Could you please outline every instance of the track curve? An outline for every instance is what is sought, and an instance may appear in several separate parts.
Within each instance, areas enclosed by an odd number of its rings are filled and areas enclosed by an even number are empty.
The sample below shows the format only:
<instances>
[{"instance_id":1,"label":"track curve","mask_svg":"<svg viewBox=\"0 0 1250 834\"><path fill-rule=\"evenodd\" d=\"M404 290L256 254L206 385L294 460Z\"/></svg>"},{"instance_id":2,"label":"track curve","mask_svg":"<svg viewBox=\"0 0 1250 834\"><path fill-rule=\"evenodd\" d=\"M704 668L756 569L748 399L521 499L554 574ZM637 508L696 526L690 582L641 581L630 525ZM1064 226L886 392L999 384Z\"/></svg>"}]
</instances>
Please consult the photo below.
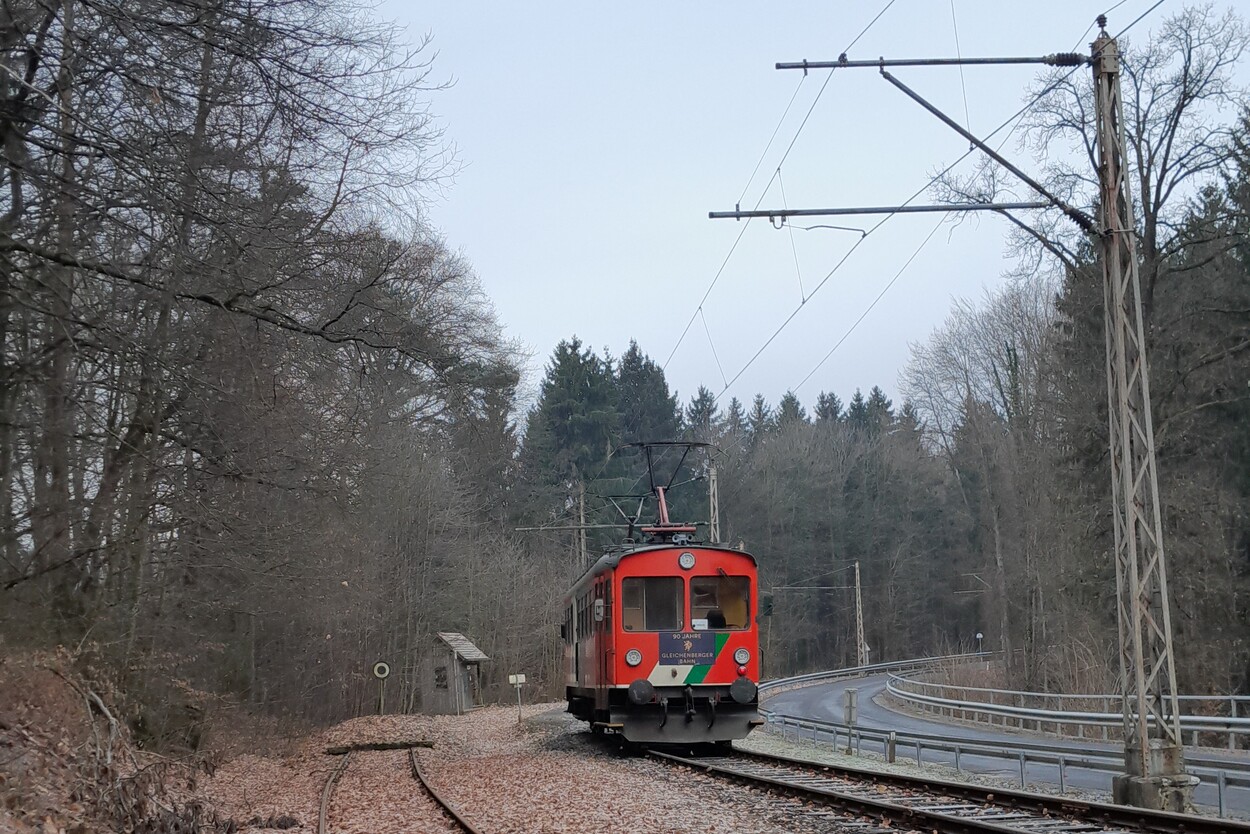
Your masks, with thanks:
<instances>
[{"instance_id":1,"label":"track curve","mask_svg":"<svg viewBox=\"0 0 1250 834\"><path fill-rule=\"evenodd\" d=\"M443 814L458 830L471 834L481 834L474 826L463 817L457 807L443 798L429 783L421 768L415 748L409 748L408 755L411 776L438 807ZM356 751L350 750L343 754L341 759L326 779L322 792L318 815L317 834L327 834L328 828L329 812L336 786L350 766Z\"/></svg>"},{"instance_id":2,"label":"track curve","mask_svg":"<svg viewBox=\"0 0 1250 834\"><path fill-rule=\"evenodd\" d=\"M647 755L677 765L803 799L847 815L848 821L870 819L885 828L937 832L943 834L1092 834L1096 832L1124 832L1128 834L1250 834L1250 824L1224 818L1172 813L946 781L867 771L776 756L744 752L706 757L680 756L660 750L646 750Z\"/></svg>"}]
</instances>

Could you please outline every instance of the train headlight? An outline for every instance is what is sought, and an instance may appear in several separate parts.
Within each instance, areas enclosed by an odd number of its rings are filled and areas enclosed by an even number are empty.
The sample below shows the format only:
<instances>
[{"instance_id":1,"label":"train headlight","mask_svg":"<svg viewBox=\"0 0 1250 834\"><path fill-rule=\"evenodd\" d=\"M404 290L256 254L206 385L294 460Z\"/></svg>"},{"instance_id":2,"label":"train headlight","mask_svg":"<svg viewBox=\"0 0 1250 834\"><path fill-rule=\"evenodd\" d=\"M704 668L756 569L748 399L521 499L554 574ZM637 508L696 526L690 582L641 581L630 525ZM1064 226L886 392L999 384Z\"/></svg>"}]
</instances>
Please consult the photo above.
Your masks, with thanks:
<instances>
[{"instance_id":1,"label":"train headlight","mask_svg":"<svg viewBox=\"0 0 1250 834\"><path fill-rule=\"evenodd\" d=\"M643 657L641 652L636 649L630 649L625 656L626 664L632 667L635 667L641 664Z\"/></svg>"},{"instance_id":2,"label":"train headlight","mask_svg":"<svg viewBox=\"0 0 1250 834\"><path fill-rule=\"evenodd\" d=\"M687 570L693 569L695 565L695 557L693 553L687 551L680 554L679 557L679 565L682 569Z\"/></svg>"},{"instance_id":3,"label":"train headlight","mask_svg":"<svg viewBox=\"0 0 1250 834\"><path fill-rule=\"evenodd\" d=\"M733 660L740 665L744 665L748 663L751 657L750 651L746 647L741 647L734 651Z\"/></svg>"}]
</instances>

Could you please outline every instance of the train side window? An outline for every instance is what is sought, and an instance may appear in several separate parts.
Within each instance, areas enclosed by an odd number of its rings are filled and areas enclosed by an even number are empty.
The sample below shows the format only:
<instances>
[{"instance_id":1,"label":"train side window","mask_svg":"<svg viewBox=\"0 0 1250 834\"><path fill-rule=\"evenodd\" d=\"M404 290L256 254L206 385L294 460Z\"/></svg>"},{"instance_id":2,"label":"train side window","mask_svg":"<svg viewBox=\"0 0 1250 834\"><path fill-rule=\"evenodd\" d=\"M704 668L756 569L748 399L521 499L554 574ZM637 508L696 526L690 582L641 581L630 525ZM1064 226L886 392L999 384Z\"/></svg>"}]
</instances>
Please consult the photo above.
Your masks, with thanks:
<instances>
[{"instance_id":1,"label":"train side window","mask_svg":"<svg viewBox=\"0 0 1250 834\"><path fill-rule=\"evenodd\" d=\"M681 577L628 577L622 580L622 623L625 631L666 631L681 630L683 623L683 585Z\"/></svg>"},{"instance_id":2,"label":"train side window","mask_svg":"<svg viewBox=\"0 0 1250 834\"><path fill-rule=\"evenodd\" d=\"M706 623L706 628L714 630L740 630L749 627L749 578L744 576L702 576L690 578L690 597L691 617L697 626L700 619Z\"/></svg>"},{"instance_id":3,"label":"train side window","mask_svg":"<svg viewBox=\"0 0 1250 834\"><path fill-rule=\"evenodd\" d=\"M622 583L621 607L622 611L622 626L625 631L642 631L644 626L643 609L643 584L640 579L626 578Z\"/></svg>"}]
</instances>

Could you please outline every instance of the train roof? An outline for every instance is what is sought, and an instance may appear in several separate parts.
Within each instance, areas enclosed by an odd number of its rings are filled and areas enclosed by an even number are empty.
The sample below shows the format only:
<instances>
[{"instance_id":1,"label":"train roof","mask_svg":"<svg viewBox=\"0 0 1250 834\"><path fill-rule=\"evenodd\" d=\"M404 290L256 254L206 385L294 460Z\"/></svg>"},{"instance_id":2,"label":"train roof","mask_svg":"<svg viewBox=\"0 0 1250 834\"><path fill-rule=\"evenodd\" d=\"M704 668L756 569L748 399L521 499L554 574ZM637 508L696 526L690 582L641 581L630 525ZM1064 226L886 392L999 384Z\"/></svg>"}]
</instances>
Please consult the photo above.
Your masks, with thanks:
<instances>
[{"instance_id":1,"label":"train roof","mask_svg":"<svg viewBox=\"0 0 1250 834\"><path fill-rule=\"evenodd\" d=\"M752 564L757 566L758 562L752 554L726 545L689 542L682 544L677 544L670 542L660 542L634 545L618 545L609 550L581 575L568 591L569 596L590 582L593 578L616 568L624 558L638 554L660 550L685 549L714 550L730 553L748 558Z\"/></svg>"}]
</instances>

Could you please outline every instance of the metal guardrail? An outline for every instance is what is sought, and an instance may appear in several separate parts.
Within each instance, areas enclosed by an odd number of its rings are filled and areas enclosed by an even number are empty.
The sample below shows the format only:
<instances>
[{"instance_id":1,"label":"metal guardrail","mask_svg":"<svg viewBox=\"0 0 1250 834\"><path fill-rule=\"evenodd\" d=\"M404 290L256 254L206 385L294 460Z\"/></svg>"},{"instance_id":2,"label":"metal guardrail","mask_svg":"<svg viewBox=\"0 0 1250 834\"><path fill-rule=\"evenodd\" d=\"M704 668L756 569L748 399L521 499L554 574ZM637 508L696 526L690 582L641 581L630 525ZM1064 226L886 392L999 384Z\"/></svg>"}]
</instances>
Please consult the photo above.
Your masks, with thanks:
<instances>
[{"instance_id":1,"label":"metal guardrail","mask_svg":"<svg viewBox=\"0 0 1250 834\"><path fill-rule=\"evenodd\" d=\"M824 671L761 682L758 688L762 697L772 690L810 685L848 678L861 677L884 672L898 672L925 669L944 662L993 658L998 654L986 652L978 654L974 653L930 657L899 661L892 661L828 671Z\"/></svg>"},{"instance_id":2,"label":"metal guardrail","mask_svg":"<svg viewBox=\"0 0 1250 834\"><path fill-rule=\"evenodd\" d=\"M1121 696L1052 694L958 686L921 681L891 673L886 687L890 695L914 707L954 717L977 720L983 715L991 725L996 716L1004 726L1010 722L1024 730L1031 722L1033 729L1040 731L1047 725L1054 726L1056 734L1084 738L1099 734L1105 741L1112 738L1111 730L1123 727L1123 714L1110 709L1111 703L1121 703ZM1181 696L1182 702L1189 704L1228 704L1233 714L1228 716L1185 713L1179 716L1182 733L1191 733L1191 744L1199 747L1200 733L1214 733L1225 737L1227 749L1237 749L1237 736L1250 736L1250 717L1236 716L1238 701L1250 706L1250 696ZM1104 704L1102 712L1062 707L1066 704L1081 705L1093 701ZM1029 700L1042 703L1053 702L1058 708L1025 706ZM990 700L969 700L967 693L987 695ZM1016 703L996 703L994 699L1002 697ZM945 693L958 693L964 697L949 697ZM1064 728L1073 728L1074 732L1065 734ZM935 696L932 691L944 693Z\"/></svg>"},{"instance_id":3,"label":"metal guardrail","mask_svg":"<svg viewBox=\"0 0 1250 834\"><path fill-rule=\"evenodd\" d=\"M777 713L762 707L760 711L770 728L787 738L791 727L797 736L830 742L834 748L860 753L865 743L885 754L888 744L912 750L917 764L923 764L924 751L939 751L951 754L956 771L964 772L965 757L1000 760L1012 763L1018 770L1020 788L1028 788L1029 768L1056 768L1061 792L1067 791L1068 771L1073 768L1106 774L1106 790L1110 789L1112 775L1123 772L1124 760L1121 751L1074 750L1070 747L1042 742L1004 740L985 743L930 734L869 729L838 722L822 721ZM897 680L915 682L898 676L900 672L919 671L943 662L984 658L988 655L965 654L877 664L808 674L765 682L760 685L761 697L778 690L883 673L890 673L887 689ZM1186 755L1188 771L1216 790L1216 809L1221 816L1225 815L1228 788L1250 789L1250 762L1229 762L1207 757ZM945 701L941 708L985 712L986 704L923 696L933 701ZM1077 711L1049 710L1043 712L1087 716L1091 714ZM1117 724L1123 720L1119 713L1106 713ZM1201 717L1228 723L1229 718ZM916 693L904 693L916 698Z\"/></svg>"},{"instance_id":4,"label":"metal guardrail","mask_svg":"<svg viewBox=\"0 0 1250 834\"><path fill-rule=\"evenodd\" d=\"M1083 703L1096 700L1106 705L1103 712L1119 714L1119 705L1123 698L1122 694L1072 694L1000 689L951 684L945 684L914 680L915 684L924 688L959 690L965 692L989 694L991 703L999 695L1041 702L1043 706L1052 702L1061 710L1065 702ZM1183 707L1188 704L1209 704L1221 709L1227 704L1229 711L1226 717L1250 717L1250 695L1177 695L1183 714L1197 715L1206 713L1185 712ZM1111 706L1112 702L1117 705L1114 710Z\"/></svg>"},{"instance_id":5,"label":"metal guardrail","mask_svg":"<svg viewBox=\"0 0 1250 834\"><path fill-rule=\"evenodd\" d=\"M895 750L911 751L917 765L936 763L924 759L925 752L945 752L953 755L953 765L957 772L968 772L965 766L967 758L1002 760L1017 768L1019 785L1023 790L1028 788L1030 768L1049 767L1057 769L1060 792L1067 792L1070 773L1073 768L1106 774L1104 790L1111 790L1111 776L1124 772L1123 754L1113 751L1074 751L1068 748L1008 741L989 743L951 739L927 734L868 729L839 723L798 718L762 710L770 729L780 732L783 738L791 737L808 739L819 744L823 740L834 748L861 754L866 742L871 752L879 751L884 755L889 744L893 743ZM1227 814L1227 792L1229 788L1250 788L1250 771L1202 765L1189 760L1186 770L1216 790L1216 810L1221 817ZM1044 781L1035 772L1034 782Z\"/></svg>"}]
</instances>

